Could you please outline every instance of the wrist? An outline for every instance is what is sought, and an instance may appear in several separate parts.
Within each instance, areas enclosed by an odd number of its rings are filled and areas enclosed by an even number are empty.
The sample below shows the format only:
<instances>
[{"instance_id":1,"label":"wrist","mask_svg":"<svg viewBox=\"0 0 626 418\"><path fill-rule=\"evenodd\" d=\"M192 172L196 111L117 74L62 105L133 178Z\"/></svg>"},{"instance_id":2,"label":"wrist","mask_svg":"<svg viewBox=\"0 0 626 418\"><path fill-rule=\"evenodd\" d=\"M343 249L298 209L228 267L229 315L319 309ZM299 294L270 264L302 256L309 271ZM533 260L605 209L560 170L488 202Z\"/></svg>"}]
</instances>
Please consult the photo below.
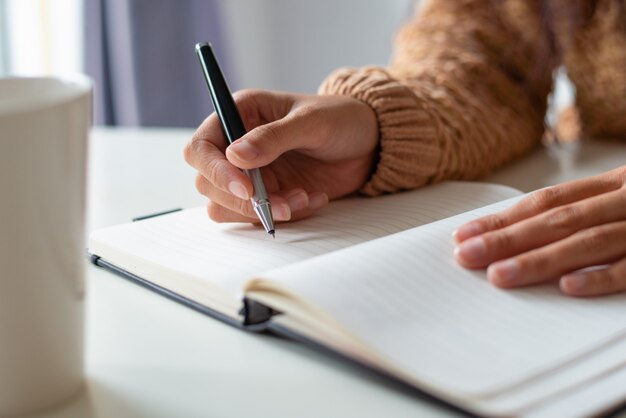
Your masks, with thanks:
<instances>
[{"instance_id":1,"label":"wrist","mask_svg":"<svg viewBox=\"0 0 626 418\"><path fill-rule=\"evenodd\" d=\"M428 104L419 99L411 89L400 81L395 79L382 68L369 67L360 69L340 69L331 74L319 88L321 94L347 96L365 103L374 112L376 119L376 148L372 157L373 168L370 176L360 190L364 194L373 196L403 190L417 188L437 180L442 154L438 130L428 109Z\"/></svg>"}]
</instances>

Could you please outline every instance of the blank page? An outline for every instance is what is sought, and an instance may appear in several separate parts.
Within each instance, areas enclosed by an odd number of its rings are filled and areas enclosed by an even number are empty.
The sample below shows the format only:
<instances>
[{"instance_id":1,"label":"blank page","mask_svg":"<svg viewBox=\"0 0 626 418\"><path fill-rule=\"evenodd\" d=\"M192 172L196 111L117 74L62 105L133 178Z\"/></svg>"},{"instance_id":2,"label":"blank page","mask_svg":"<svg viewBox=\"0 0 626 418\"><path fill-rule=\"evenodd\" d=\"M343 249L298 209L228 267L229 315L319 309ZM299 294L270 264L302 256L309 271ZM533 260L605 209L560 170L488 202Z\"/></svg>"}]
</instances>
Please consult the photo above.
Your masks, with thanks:
<instances>
[{"instance_id":1,"label":"blank page","mask_svg":"<svg viewBox=\"0 0 626 418\"><path fill-rule=\"evenodd\" d=\"M242 283L253 274L293 263L456 214L519 194L516 190L504 186L476 183L450 182L420 190L375 198L354 197L333 202L316 216L299 222L277 224L274 240L259 227L245 224L218 224L211 221L203 208L192 209L146 220L107 228L94 232L90 237L90 252L147 280L156 280L160 269L184 276L190 276L215 283L236 297L241 293Z\"/></svg>"},{"instance_id":2,"label":"blank page","mask_svg":"<svg viewBox=\"0 0 626 418\"><path fill-rule=\"evenodd\" d=\"M592 299L580 299L563 296L554 284L507 291L495 288L487 282L483 271L470 271L459 267L453 259L452 231L464 222L509 206L518 199L511 200L383 238L261 275L262 279L275 282L326 312L380 355L421 382L458 396L473 397L493 396L608 342L626 332L626 294Z\"/></svg>"}]
</instances>

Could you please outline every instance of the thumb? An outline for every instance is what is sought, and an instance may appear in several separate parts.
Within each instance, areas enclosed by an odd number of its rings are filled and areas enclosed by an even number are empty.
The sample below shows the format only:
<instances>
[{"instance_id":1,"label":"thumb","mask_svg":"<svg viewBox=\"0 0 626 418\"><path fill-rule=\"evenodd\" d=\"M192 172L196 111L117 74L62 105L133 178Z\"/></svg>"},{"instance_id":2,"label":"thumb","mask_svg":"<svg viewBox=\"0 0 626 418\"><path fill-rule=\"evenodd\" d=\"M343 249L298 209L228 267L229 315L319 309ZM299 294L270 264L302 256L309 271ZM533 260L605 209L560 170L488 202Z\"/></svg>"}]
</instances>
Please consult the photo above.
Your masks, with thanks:
<instances>
[{"instance_id":1,"label":"thumb","mask_svg":"<svg viewBox=\"0 0 626 418\"><path fill-rule=\"evenodd\" d=\"M226 150L226 157L234 165L242 169L251 169L268 165L285 152L296 149L312 149L315 145L315 139L310 135L314 132L306 128L308 124L304 118L287 117L255 128L229 146Z\"/></svg>"}]
</instances>

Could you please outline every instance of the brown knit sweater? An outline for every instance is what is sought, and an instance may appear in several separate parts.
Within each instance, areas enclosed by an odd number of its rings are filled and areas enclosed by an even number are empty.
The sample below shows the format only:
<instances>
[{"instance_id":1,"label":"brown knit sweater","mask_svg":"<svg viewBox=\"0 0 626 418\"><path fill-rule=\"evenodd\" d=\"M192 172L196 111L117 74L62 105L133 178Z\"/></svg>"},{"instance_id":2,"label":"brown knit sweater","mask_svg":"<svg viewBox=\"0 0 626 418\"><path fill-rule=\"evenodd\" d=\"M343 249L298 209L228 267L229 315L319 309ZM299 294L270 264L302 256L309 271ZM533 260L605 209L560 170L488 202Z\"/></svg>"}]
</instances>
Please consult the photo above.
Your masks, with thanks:
<instances>
[{"instance_id":1,"label":"brown knit sweater","mask_svg":"<svg viewBox=\"0 0 626 418\"><path fill-rule=\"evenodd\" d=\"M349 95L368 103L377 114L381 141L379 158L372 176L362 189L365 194L373 195L417 187L445 179L471 179L483 175L534 147L543 135L547 97L552 87L553 69L562 64L576 88L576 113L568 116L581 126L580 136L626 138L626 14L623 1L617 0L425 0L414 18L397 35L393 60L388 68L340 69L329 76L319 89L321 94Z\"/></svg>"}]
</instances>

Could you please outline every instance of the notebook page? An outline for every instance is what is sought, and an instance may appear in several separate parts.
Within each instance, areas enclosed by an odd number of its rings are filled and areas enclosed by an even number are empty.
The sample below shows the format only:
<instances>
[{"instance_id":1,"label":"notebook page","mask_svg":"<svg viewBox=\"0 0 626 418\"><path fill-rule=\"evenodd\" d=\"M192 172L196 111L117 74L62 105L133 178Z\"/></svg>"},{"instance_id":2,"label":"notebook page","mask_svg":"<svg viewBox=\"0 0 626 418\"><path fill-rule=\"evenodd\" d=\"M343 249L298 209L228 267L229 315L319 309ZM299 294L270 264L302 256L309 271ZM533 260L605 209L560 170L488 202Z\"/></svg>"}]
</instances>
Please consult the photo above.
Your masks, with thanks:
<instances>
[{"instance_id":1,"label":"notebook page","mask_svg":"<svg viewBox=\"0 0 626 418\"><path fill-rule=\"evenodd\" d=\"M610 374L626 366L626 335L596 350L590 355L584 357L537 379L533 379L526 384L519 386L514 390L481 402L491 410L509 411L515 410L519 415L534 409L542 409L545 405L556 402L565 397L570 397L582 388L596 384ZM626 392L622 391L621 397L626 398Z\"/></svg>"},{"instance_id":2,"label":"notebook page","mask_svg":"<svg viewBox=\"0 0 626 418\"><path fill-rule=\"evenodd\" d=\"M507 291L495 288L488 283L483 271L468 271L458 266L453 259L452 231L466 221L504 208L514 203L515 199L410 230L261 275L262 279L276 282L325 311L379 354L422 382L458 396L475 397L492 396L626 333L626 294L592 299L567 298L560 293L554 284Z\"/></svg>"},{"instance_id":3,"label":"notebook page","mask_svg":"<svg viewBox=\"0 0 626 418\"><path fill-rule=\"evenodd\" d=\"M236 298L240 294L242 283L253 274L293 263L456 214L519 194L519 192L504 186L477 183L449 182L420 190L375 198L356 197L333 202L316 216L302 221L277 225L276 239L272 239L257 226L242 224L218 224L209 220L203 207L192 209L142 221L106 228L95 232L90 236L89 251L135 274L152 281L156 279L154 266L183 275L188 275L212 282L224 288ZM141 274L146 272L151 272L147 278Z\"/></svg>"},{"instance_id":4,"label":"notebook page","mask_svg":"<svg viewBox=\"0 0 626 418\"><path fill-rule=\"evenodd\" d=\"M554 401L527 412L521 415L526 418L585 418L595 416L604 416L613 409L618 408L620 412L606 415L618 418L626 416L626 397L624 393L626 386L626 364L622 367L614 370L592 384L583 386L576 391L561 397Z\"/></svg>"}]
</instances>

